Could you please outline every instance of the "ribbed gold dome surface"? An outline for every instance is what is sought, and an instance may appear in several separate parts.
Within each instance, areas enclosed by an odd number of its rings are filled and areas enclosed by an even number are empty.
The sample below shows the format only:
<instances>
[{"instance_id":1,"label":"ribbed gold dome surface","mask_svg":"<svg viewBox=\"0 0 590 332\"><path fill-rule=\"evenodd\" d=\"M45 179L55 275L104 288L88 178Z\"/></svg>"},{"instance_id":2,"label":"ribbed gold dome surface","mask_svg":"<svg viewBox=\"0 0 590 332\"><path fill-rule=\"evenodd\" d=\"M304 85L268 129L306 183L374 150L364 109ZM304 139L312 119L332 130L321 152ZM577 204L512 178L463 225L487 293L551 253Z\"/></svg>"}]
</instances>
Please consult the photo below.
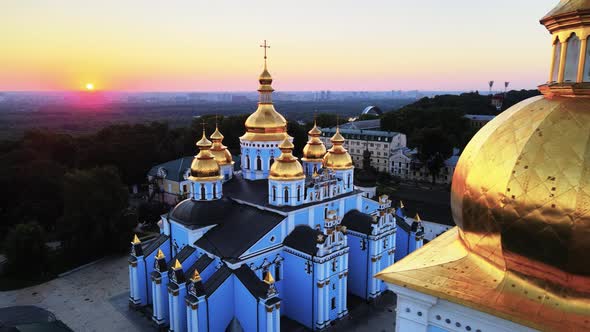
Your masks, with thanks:
<instances>
[{"instance_id":1,"label":"ribbed gold dome surface","mask_svg":"<svg viewBox=\"0 0 590 332\"><path fill-rule=\"evenodd\" d=\"M223 177L220 174L220 167L210 150L212 145L211 141L206 138L205 131L203 131L203 136L196 144L200 149L199 154L193 159L190 170L189 180L196 181L214 181Z\"/></svg>"},{"instance_id":2,"label":"ribbed gold dome surface","mask_svg":"<svg viewBox=\"0 0 590 332\"><path fill-rule=\"evenodd\" d=\"M322 141L319 138L322 133L314 122L314 126L308 133L309 139L303 150L303 156L302 160L304 161L317 162L321 162L323 158L326 153L326 148Z\"/></svg>"},{"instance_id":3,"label":"ribbed gold dome surface","mask_svg":"<svg viewBox=\"0 0 590 332\"><path fill-rule=\"evenodd\" d=\"M342 146L345 140L343 136L340 134L339 127L335 134L331 139L333 145L328 151L325 155L323 159L323 166L330 169L335 170L343 170L350 169L354 168L351 156L343 146Z\"/></svg>"},{"instance_id":4,"label":"ribbed gold dome surface","mask_svg":"<svg viewBox=\"0 0 590 332\"><path fill-rule=\"evenodd\" d=\"M590 98L559 98L549 99L539 96L521 102L500 115L479 131L464 150L454 173L451 198L453 217L460 229L460 236L469 250L502 268L511 271L545 287L572 290L576 293L590 295Z\"/></svg>"},{"instance_id":5,"label":"ribbed gold dome surface","mask_svg":"<svg viewBox=\"0 0 590 332\"><path fill-rule=\"evenodd\" d=\"M297 158L292 155L292 150L294 147L289 138L286 138L279 146L282 152L280 156L275 161L272 165L270 171L269 179L274 180L299 180L305 178L302 165Z\"/></svg>"},{"instance_id":6,"label":"ribbed gold dome surface","mask_svg":"<svg viewBox=\"0 0 590 332\"><path fill-rule=\"evenodd\" d=\"M233 164L233 159L231 154L226 147L222 143L224 137L221 133L217 127L216 127L215 131L210 137L213 142L211 149L211 153L216 161L220 165L224 165Z\"/></svg>"}]
</instances>

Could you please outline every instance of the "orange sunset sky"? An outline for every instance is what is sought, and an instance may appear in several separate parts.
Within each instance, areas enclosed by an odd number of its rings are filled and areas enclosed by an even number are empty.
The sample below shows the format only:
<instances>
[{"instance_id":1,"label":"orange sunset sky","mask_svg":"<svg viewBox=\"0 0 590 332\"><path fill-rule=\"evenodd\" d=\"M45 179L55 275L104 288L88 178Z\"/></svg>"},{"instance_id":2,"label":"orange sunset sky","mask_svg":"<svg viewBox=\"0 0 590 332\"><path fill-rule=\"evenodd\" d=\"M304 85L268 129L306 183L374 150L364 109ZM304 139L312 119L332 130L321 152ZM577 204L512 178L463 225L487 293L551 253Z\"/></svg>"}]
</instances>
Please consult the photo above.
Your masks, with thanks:
<instances>
[{"instance_id":1,"label":"orange sunset sky","mask_svg":"<svg viewBox=\"0 0 590 332\"><path fill-rule=\"evenodd\" d=\"M60 0L4 1L0 15L0 90L79 90L91 83L99 90L148 91L247 91L257 89L256 79L262 67L262 49L258 47L264 38L270 42L269 68L274 77L276 90L390 90L394 89L449 90L487 90L487 81L511 81L511 89L532 88L546 81L550 57L550 35L537 21L556 4L557 0L521 0L475 1L471 0L373 1L326 0L322 1L202 1L192 0L180 1L112 0L90 1Z\"/></svg>"}]
</instances>

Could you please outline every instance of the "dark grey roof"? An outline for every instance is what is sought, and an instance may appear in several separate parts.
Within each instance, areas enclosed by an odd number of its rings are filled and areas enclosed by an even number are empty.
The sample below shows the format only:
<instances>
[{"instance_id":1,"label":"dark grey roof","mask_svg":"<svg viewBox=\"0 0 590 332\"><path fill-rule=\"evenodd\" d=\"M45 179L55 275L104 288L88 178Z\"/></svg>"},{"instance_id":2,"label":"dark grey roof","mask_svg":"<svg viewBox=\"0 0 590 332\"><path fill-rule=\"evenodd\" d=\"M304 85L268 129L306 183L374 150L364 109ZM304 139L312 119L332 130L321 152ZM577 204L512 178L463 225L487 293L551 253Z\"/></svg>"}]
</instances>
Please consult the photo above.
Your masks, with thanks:
<instances>
[{"instance_id":1,"label":"dark grey roof","mask_svg":"<svg viewBox=\"0 0 590 332\"><path fill-rule=\"evenodd\" d=\"M361 212L357 210L352 210L345 214L342 220L341 225L345 226L349 229L360 233L370 235L372 231L372 226L373 218L369 215Z\"/></svg>"},{"instance_id":2,"label":"dark grey roof","mask_svg":"<svg viewBox=\"0 0 590 332\"><path fill-rule=\"evenodd\" d=\"M340 126L341 129L356 129L365 130L374 129L379 130L381 126L380 119L375 119L373 120L368 120L349 122Z\"/></svg>"},{"instance_id":3,"label":"dark grey roof","mask_svg":"<svg viewBox=\"0 0 590 332\"><path fill-rule=\"evenodd\" d=\"M316 255L318 250L317 245L317 238L319 234L323 234L321 232L310 227L305 225L301 225L294 228L292 232L287 236L283 242L284 245L313 256Z\"/></svg>"},{"instance_id":4,"label":"dark grey roof","mask_svg":"<svg viewBox=\"0 0 590 332\"><path fill-rule=\"evenodd\" d=\"M314 205L318 205L318 202L313 202L298 206L286 206L280 207L268 204L268 180L263 180L251 181L243 179L241 176L234 176L233 179L224 184L223 190L226 197L273 209L282 212L290 212ZM322 205L338 199L354 195L362 192L354 189L354 191L344 194L322 201Z\"/></svg>"},{"instance_id":5,"label":"dark grey roof","mask_svg":"<svg viewBox=\"0 0 590 332\"><path fill-rule=\"evenodd\" d=\"M226 207L235 203L227 198L222 198L222 199L210 201L198 201L190 199L187 199L179 203L173 208L169 214L169 217L175 221L187 226L190 228L198 228L222 223L226 217Z\"/></svg>"},{"instance_id":6,"label":"dark grey roof","mask_svg":"<svg viewBox=\"0 0 590 332\"><path fill-rule=\"evenodd\" d=\"M273 212L261 210L255 207L238 203L233 201L229 201L218 211L220 218L217 225L207 232L198 240L194 244L198 247L203 249L219 257L235 262L242 254L276 226L286 217Z\"/></svg>"},{"instance_id":7,"label":"dark grey roof","mask_svg":"<svg viewBox=\"0 0 590 332\"><path fill-rule=\"evenodd\" d=\"M406 199L402 199L404 203L405 207L404 211L406 216L413 217L417 213L419 214L422 220L432 222L449 226L455 226L451 210L450 203L443 204L439 204L434 202L428 202Z\"/></svg>"},{"instance_id":8,"label":"dark grey roof","mask_svg":"<svg viewBox=\"0 0 590 332\"><path fill-rule=\"evenodd\" d=\"M151 254L158 248L167 240L169 239L169 236L164 234L160 234L157 238L148 244L143 250L144 256L147 256Z\"/></svg>"},{"instance_id":9,"label":"dark grey roof","mask_svg":"<svg viewBox=\"0 0 590 332\"><path fill-rule=\"evenodd\" d=\"M268 293L269 285L263 281L259 279L255 273L248 267L246 265L242 265L242 266L234 271L235 275L255 298L266 298Z\"/></svg>"},{"instance_id":10,"label":"dark grey roof","mask_svg":"<svg viewBox=\"0 0 590 332\"><path fill-rule=\"evenodd\" d=\"M405 220L398 216L396 216L396 221L397 227L401 228L402 229L407 233L410 233L411 229L411 227Z\"/></svg>"},{"instance_id":11,"label":"dark grey roof","mask_svg":"<svg viewBox=\"0 0 590 332\"><path fill-rule=\"evenodd\" d=\"M162 168L165 169L167 174L165 178L172 181L179 182L184 181L184 175L187 169L190 168L192 162L195 156L188 156L163 163L152 167L148 172L148 176L157 176L158 172L158 169Z\"/></svg>"},{"instance_id":12,"label":"dark grey roof","mask_svg":"<svg viewBox=\"0 0 590 332\"><path fill-rule=\"evenodd\" d=\"M204 283L205 293L207 297L213 294L218 287L222 285L225 280L230 276L231 276L232 272L225 264L219 269Z\"/></svg>"},{"instance_id":13,"label":"dark grey roof","mask_svg":"<svg viewBox=\"0 0 590 332\"><path fill-rule=\"evenodd\" d=\"M212 258L205 254L202 255L197 259L193 265L186 270L185 275L186 279L187 279L191 278L195 270L195 269L200 273L202 273L209 265L213 260Z\"/></svg>"},{"instance_id":14,"label":"dark grey roof","mask_svg":"<svg viewBox=\"0 0 590 332\"><path fill-rule=\"evenodd\" d=\"M177 258L181 264L189 257L194 253L196 249L190 245L186 245L168 262L168 268L171 268Z\"/></svg>"}]
</instances>

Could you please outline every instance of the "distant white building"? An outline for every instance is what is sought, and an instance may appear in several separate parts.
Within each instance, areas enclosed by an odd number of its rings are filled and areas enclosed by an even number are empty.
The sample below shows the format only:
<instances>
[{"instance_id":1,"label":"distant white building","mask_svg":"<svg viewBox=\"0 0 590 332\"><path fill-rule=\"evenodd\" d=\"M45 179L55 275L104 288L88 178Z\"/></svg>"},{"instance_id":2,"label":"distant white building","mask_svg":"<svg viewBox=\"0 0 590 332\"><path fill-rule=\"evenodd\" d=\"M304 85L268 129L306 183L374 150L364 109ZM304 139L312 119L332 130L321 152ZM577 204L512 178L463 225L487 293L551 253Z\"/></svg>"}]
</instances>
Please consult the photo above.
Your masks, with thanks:
<instances>
[{"instance_id":1,"label":"distant white building","mask_svg":"<svg viewBox=\"0 0 590 332\"><path fill-rule=\"evenodd\" d=\"M392 151L401 148L406 147L407 141L406 135L398 132L392 132L372 130L346 129L342 126L339 131L346 139L344 146L348 151L352 158L355 167L362 168L363 153L367 148L371 154L371 165L380 172L389 172L389 162ZM329 149L332 144L329 139L337 132L334 127L329 129L322 129L322 135L320 139Z\"/></svg>"},{"instance_id":2,"label":"distant white building","mask_svg":"<svg viewBox=\"0 0 590 332\"><path fill-rule=\"evenodd\" d=\"M486 124L495 118L495 116L493 115L481 115L467 114L463 116L466 118L470 121L470 127L478 129L483 127Z\"/></svg>"}]
</instances>

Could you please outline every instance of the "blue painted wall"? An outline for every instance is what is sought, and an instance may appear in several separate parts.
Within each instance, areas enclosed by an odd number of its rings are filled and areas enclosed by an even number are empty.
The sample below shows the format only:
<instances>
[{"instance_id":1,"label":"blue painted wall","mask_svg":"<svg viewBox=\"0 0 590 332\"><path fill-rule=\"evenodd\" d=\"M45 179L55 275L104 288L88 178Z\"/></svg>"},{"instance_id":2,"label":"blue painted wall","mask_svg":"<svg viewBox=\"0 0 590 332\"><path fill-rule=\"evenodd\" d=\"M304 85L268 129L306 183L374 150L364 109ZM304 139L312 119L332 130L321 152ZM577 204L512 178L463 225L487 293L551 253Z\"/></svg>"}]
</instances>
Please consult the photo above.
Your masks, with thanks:
<instances>
[{"instance_id":1,"label":"blue painted wall","mask_svg":"<svg viewBox=\"0 0 590 332\"><path fill-rule=\"evenodd\" d=\"M409 246L408 248L409 235L408 232L405 231L400 227L397 228L396 237L396 247L395 260L398 261L408 255Z\"/></svg>"},{"instance_id":2,"label":"blue painted wall","mask_svg":"<svg viewBox=\"0 0 590 332\"><path fill-rule=\"evenodd\" d=\"M266 250L270 247L276 246L281 244L281 224L279 224L243 254L245 256L255 253L259 251Z\"/></svg>"},{"instance_id":3,"label":"blue painted wall","mask_svg":"<svg viewBox=\"0 0 590 332\"><path fill-rule=\"evenodd\" d=\"M368 245L366 245L367 249L363 250L361 248L361 243L362 239L360 237L352 236L349 232L348 237L348 244L350 249L348 262L349 266L348 285L347 283L348 291L357 296L364 298L367 296L367 272L368 250Z\"/></svg>"},{"instance_id":4,"label":"blue painted wall","mask_svg":"<svg viewBox=\"0 0 590 332\"><path fill-rule=\"evenodd\" d=\"M306 273L306 260L300 257L284 252L283 271L284 278L290 282L283 287L282 292L278 294L282 300L281 310L283 314L296 321L308 327L312 326L312 274Z\"/></svg>"},{"instance_id":5,"label":"blue painted wall","mask_svg":"<svg viewBox=\"0 0 590 332\"><path fill-rule=\"evenodd\" d=\"M430 325L427 327L427 331L430 332L448 332L448 331L439 327L434 326Z\"/></svg>"},{"instance_id":6,"label":"blue painted wall","mask_svg":"<svg viewBox=\"0 0 590 332\"><path fill-rule=\"evenodd\" d=\"M208 299L209 314L211 318L209 321L209 331L224 331L230 322L234 315L234 277L230 275L224 282Z\"/></svg>"},{"instance_id":7,"label":"blue painted wall","mask_svg":"<svg viewBox=\"0 0 590 332\"><path fill-rule=\"evenodd\" d=\"M257 331L257 301L254 297L241 282L237 277L233 276L231 277L235 279L234 282L234 296L233 300L235 304L235 317L239 320L241 325L245 331Z\"/></svg>"},{"instance_id":8,"label":"blue painted wall","mask_svg":"<svg viewBox=\"0 0 590 332\"><path fill-rule=\"evenodd\" d=\"M181 251L179 250L184 246L188 244L188 234L187 229L176 223L172 222L171 223L171 235L172 240L171 245L177 244L179 246L178 247L177 251ZM167 254L166 258L170 257Z\"/></svg>"}]
</instances>

